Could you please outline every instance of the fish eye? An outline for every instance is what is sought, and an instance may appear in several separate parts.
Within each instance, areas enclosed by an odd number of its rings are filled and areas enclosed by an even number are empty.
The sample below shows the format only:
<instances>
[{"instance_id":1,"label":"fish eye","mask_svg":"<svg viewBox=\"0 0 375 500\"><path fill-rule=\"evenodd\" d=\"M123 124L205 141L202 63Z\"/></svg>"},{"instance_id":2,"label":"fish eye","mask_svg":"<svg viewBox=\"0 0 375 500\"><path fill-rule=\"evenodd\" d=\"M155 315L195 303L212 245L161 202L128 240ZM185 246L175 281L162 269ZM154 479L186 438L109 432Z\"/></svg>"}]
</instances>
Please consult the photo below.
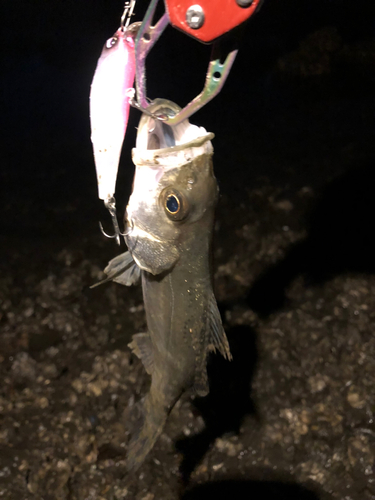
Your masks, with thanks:
<instances>
[{"instance_id":1,"label":"fish eye","mask_svg":"<svg viewBox=\"0 0 375 500\"><path fill-rule=\"evenodd\" d=\"M108 39L106 43L106 48L110 49L111 48L117 43L118 38L116 37L112 37Z\"/></svg>"},{"instance_id":2,"label":"fish eye","mask_svg":"<svg viewBox=\"0 0 375 500\"><path fill-rule=\"evenodd\" d=\"M181 206L180 202L177 197L173 194L171 194L167 197L166 202L166 208L170 213L175 214L180 210L180 206Z\"/></svg>"},{"instance_id":3,"label":"fish eye","mask_svg":"<svg viewBox=\"0 0 375 500\"><path fill-rule=\"evenodd\" d=\"M172 188L167 188L162 192L160 197L162 205L166 213L169 218L176 221L180 221L184 219L187 215L189 210L187 201L185 197L178 191Z\"/></svg>"}]
</instances>

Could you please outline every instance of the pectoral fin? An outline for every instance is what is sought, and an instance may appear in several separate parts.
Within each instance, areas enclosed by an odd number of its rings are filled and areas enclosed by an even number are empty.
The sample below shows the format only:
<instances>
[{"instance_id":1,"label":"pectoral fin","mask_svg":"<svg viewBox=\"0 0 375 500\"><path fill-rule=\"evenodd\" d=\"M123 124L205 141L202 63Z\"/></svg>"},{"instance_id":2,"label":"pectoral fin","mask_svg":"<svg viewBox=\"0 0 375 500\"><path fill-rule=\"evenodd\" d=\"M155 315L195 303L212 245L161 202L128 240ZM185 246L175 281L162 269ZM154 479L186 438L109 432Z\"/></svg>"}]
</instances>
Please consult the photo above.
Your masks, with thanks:
<instances>
[{"instance_id":1,"label":"pectoral fin","mask_svg":"<svg viewBox=\"0 0 375 500\"><path fill-rule=\"evenodd\" d=\"M139 282L141 270L135 262L129 251L123 253L112 259L104 270L104 271L108 276L107 278L91 286L90 288L93 288L109 281L113 281L126 286L130 286L138 283Z\"/></svg>"},{"instance_id":2,"label":"pectoral fin","mask_svg":"<svg viewBox=\"0 0 375 500\"><path fill-rule=\"evenodd\" d=\"M147 373L151 375L153 368L153 349L150 337L148 333L139 333L133 336L133 340L128 345L132 350L135 355L142 361Z\"/></svg>"}]
</instances>

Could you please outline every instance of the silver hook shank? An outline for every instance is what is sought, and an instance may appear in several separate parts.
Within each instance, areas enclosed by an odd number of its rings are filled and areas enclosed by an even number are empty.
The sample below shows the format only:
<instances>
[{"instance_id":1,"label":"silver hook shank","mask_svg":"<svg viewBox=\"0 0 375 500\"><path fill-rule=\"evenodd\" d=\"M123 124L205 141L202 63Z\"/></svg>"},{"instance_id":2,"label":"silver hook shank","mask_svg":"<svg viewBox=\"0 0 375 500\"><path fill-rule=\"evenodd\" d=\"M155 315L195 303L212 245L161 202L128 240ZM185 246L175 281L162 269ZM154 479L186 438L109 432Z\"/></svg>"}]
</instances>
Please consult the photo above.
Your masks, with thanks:
<instances>
[{"instance_id":1,"label":"silver hook shank","mask_svg":"<svg viewBox=\"0 0 375 500\"><path fill-rule=\"evenodd\" d=\"M104 230L100 221L99 223L100 229L103 235L111 239L116 239L117 244L120 245L120 236L125 236L127 233L122 233L119 227L116 211L116 201L113 196L108 198L104 202L105 207L106 207L110 214L115 233L115 234L111 235L107 234Z\"/></svg>"},{"instance_id":2,"label":"silver hook shank","mask_svg":"<svg viewBox=\"0 0 375 500\"><path fill-rule=\"evenodd\" d=\"M132 17L136 1L137 0L126 0L125 3L124 7L124 11L121 18L121 30L124 31L128 26Z\"/></svg>"}]
</instances>

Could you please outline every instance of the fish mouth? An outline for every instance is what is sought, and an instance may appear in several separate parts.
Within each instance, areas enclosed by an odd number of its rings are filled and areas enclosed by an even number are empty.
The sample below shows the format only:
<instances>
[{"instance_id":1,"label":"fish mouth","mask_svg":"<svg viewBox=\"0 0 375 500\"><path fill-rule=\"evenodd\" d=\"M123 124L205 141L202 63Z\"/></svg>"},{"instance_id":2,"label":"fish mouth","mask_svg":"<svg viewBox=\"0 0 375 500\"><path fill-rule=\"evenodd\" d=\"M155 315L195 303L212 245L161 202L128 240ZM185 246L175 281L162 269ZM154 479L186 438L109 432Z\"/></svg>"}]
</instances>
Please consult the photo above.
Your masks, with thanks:
<instances>
[{"instance_id":1,"label":"fish mouth","mask_svg":"<svg viewBox=\"0 0 375 500\"><path fill-rule=\"evenodd\" d=\"M162 244L174 242L176 238L167 238L163 236L163 238L149 230L139 219L130 216L130 218L126 212L125 219L125 233L127 237L132 238L143 238L153 242Z\"/></svg>"},{"instance_id":2,"label":"fish mouth","mask_svg":"<svg viewBox=\"0 0 375 500\"><path fill-rule=\"evenodd\" d=\"M179 251L176 245L172 244L166 244L166 241L161 239L154 234L146 230L137 220L132 219L128 222L129 226L125 240L129 251L137 265L143 270L155 275L159 274L172 268L179 258Z\"/></svg>"},{"instance_id":3,"label":"fish mouth","mask_svg":"<svg viewBox=\"0 0 375 500\"><path fill-rule=\"evenodd\" d=\"M135 221L133 218L129 219L127 217L126 222L127 230L126 228L127 243L129 247L128 240L133 242L133 247L134 249L139 238L143 238L157 243L162 243L164 242L151 232L144 227L139 221ZM130 246L128 250L131 250Z\"/></svg>"},{"instance_id":4,"label":"fish mouth","mask_svg":"<svg viewBox=\"0 0 375 500\"><path fill-rule=\"evenodd\" d=\"M208 134L204 128L191 124L187 118L176 125L169 126L161 120L156 119L155 116L174 116L180 112L181 108L171 101L164 99L155 99L149 106L146 113L143 114L139 123L136 141L136 146L133 151L136 156L144 154L148 156L155 154L158 158L163 150L164 156L166 152L172 153L176 153L189 147L200 147L215 136L212 134ZM202 153L206 152L204 147Z\"/></svg>"}]
</instances>

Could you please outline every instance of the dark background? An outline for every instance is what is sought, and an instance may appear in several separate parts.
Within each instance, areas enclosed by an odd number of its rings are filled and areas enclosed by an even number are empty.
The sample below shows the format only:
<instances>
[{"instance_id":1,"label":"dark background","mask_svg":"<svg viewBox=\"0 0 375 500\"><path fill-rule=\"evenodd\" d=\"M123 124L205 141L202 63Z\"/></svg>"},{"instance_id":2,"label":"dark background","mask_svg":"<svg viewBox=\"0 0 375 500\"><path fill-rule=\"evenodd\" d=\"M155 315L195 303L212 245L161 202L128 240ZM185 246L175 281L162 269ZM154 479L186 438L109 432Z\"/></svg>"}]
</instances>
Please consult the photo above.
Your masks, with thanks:
<instances>
[{"instance_id":1,"label":"dark background","mask_svg":"<svg viewBox=\"0 0 375 500\"><path fill-rule=\"evenodd\" d=\"M55 202L71 202L75 207L67 222L69 231L78 226L80 232L97 221L102 203L96 203L95 171L91 153L88 109L90 85L103 42L117 29L123 6L121 1L6 1L1 2L1 149L2 159L1 178L2 196L11 207L10 213L2 210L1 223L5 231L15 234L40 231L44 223L54 224L50 209ZM365 140L373 133L370 122L359 113L356 99L363 98L366 106L373 106L372 90L374 71L370 61L365 68L356 67L357 62L339 61L334 77L320 85L313 85L320 77L311 77L304 89L303 78L295 78L293 82L283 81L277 69L278 58L297 49L302 39L323 27L334 26L343 45L373 37L375 28L374 6L372 2L335 0L302 1L298 0L267 0L261 9L247 24L239 54L224 89L218 97L192 118L194 122L215 133L216 169L220 181L234 189L249 183L255 175L266 173L264 167L242 161L231 162L234 153L249 153L278 147L283 143L286 149L298 148L300 137L313 134L317 149L343 135L361 137ZM163 97L184 105L202 90L210 49L169 27L147 60L148 94L150 98ZM133 171L129 152L135 141L135 130L140 114L132 110L120 168L117 197L120 209L125 206ZM327 107L328 120L312 117L305 106L314 101ZM276 177L291 177L284 166L274 164L270 167ZM141 19L148 3L138 0L134 20ZM284 113L290 116L288 123L279 118ZM21 207L32 200L25 215ZM299 178L305 175L302 167L297 174ZM315 173L324 177L325 171Z\"/></svg>"}]
</instances>

